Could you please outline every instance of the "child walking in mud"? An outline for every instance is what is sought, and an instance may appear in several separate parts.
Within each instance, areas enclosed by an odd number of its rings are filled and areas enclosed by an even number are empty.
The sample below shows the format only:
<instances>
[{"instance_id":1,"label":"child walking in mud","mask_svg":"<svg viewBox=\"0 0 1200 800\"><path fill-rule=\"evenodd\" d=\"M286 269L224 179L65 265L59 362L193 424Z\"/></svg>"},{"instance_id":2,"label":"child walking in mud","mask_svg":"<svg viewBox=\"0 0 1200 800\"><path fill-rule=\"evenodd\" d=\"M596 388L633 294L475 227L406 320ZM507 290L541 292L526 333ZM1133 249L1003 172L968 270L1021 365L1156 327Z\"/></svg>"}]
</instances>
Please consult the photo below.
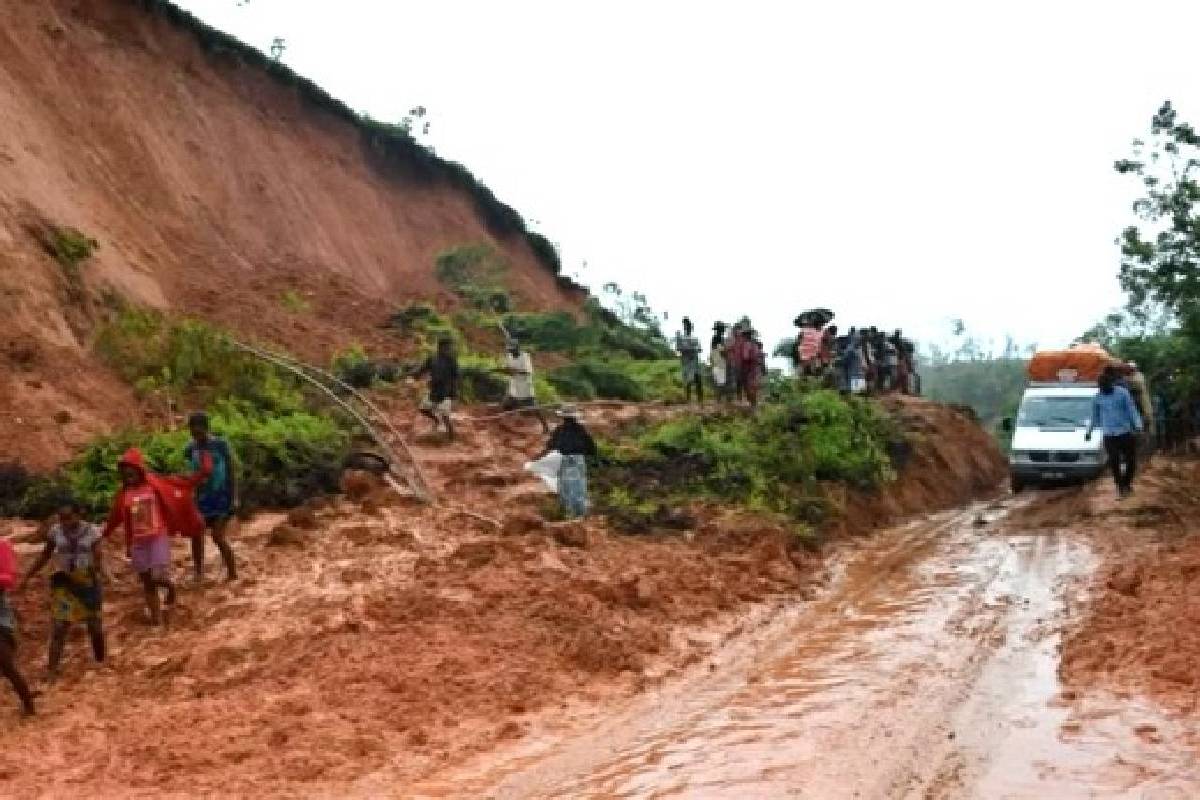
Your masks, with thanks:
<instances>
[{"instance_id":1,"label":"child walking in mud","mask_svg":"<svg viewBox=\"0 0 1200 800\"><path fill-rule=\"evenodd\" d=\"M225 565L227 581L235 581L237 577L235 557L227 538L227 532L237 504L237 488L233 457L228 444L223 438L211 434L208 416L203 412L195 412L188 418L188 425L192 440L185 449L185 457L195 472L201 471L208 459L209 477L195 490L196 505ZM204 531L191 539L195 584L200 585L204 582L205 536Z\"/></svg>"},{"instance_id":2,"label":"child walking in mud","mask_svg":"<svg viewBox=\"0 0 1200 800\"><path fill-rule=\"evenodd\" d=\"M83 518L81 506L75 500L66 500L61 505L55 522L49 529L42 552L21 581L17 591L23 591L31 579L41 571L52 559L56 559L56 570L50 578L51 610L52 623L49 650L47 679L51 682L57 679L70 626L81 623L86 626L95 661L104 662L106 649L102 621L102 577L104 573L101 546L102 539L100 529Z\"/></svg>"},{"instance_id":3,"label":"child walking in mud","mask_svg":"<svg viewBox=\"0 0 1200 800\"><path fill-rule=\"evenodd\" d=\"M0 538L0 672L10 683L21 702L23 714L30 717L35 713L34 696L15 663L16 635L16 623L15 614L8 598L9 591L13 590L16 582L17 562L15 551L11 542L6 538Z\"/></svg>"},{"instance_id":4,"label":"child walking in mud","mask_svg":"<svg viewBox=\"0 0 1200 800\"><path fill-rule=\"evenodd\" d=\"M212 459L202 458L202 470L190 476L161 476L147 471L141 451L131 447L117 463L122 486L117 493L102 535L106 537L120 527L124 529L126 549L133 568L142 583L150 624L157 625L162 623L164 601L168 613L176 601L176 590L171 577L171 557L170 534L175 533L193 538L204 534L205 523L194 503L193 495L194 489L208 478ZM160 589L165 593L165 598L160 598Z\"/></svg>"}]
</instances>

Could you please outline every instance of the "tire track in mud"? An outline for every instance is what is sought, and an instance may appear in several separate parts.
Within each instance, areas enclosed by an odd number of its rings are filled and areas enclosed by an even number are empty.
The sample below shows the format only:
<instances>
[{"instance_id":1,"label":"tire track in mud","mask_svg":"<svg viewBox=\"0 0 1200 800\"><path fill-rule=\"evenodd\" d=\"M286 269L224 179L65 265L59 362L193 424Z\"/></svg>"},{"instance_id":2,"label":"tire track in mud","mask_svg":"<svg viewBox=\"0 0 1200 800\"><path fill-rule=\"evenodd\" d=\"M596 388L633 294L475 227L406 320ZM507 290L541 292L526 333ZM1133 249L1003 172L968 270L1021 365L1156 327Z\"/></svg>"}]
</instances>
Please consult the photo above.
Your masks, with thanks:
<instances>
[{"instance_id":1,"label":"tire track in mud","mask_svg":"<svg viewBox=\"0 0 1200 800\"><path fill-rule=\"evenodd\" d=\"M413 788L414 797L565 798L833 798L953 800L957 798L1140 797L1176 790L1177 783L1150 780L1132 763L1153 758L1119 730L1107 729L1086 737L1063 735L1072 711L1061 699L1057 673L1063 593L1093 568L1095 560L1087 539L1071 530L1025 526L1048 506L1078 504L1084 500L1074 492L975 505L913 522L847 545L836 559L835 577L828 590L811 604L786 607L718 654L721 658L652 696L640 698L605 717L581 717L573 735L536 734L507 754L495 754L445 779Z\"/></svg>"}]
</instances>

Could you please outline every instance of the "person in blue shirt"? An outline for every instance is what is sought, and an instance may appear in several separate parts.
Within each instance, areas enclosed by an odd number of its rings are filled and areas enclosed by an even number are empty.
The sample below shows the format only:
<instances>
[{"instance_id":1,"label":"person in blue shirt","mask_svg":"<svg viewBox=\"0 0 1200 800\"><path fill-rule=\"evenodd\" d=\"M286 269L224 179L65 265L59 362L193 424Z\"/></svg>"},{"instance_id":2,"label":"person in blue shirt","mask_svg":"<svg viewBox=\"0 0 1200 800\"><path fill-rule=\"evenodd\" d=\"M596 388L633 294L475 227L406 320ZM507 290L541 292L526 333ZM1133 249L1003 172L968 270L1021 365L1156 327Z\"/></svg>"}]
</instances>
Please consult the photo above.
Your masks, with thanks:
<instances>
[{"instance_id":1,"label":"person in blue shirt","mask_svg":"<svg viewBox=\"0 0 1200 800\"><path fill-rule=\"evenodd\" d=\"M196 471L207 457L211 459L211 471L208 479L196 489L196 503L224 563L229 581L237 580L236 560L227 538L227 530L237 504L237 491L236 478L231 450L225 440L210 433L208 416L203 412L196 412L189 416L188 424L192 439L185 449L185 457ZM191 541L195 580L199 585L204 580L205 536L202 532Z\"/></svg>"},{"instance_id":2,"label":"person in blue shirt","mask_svg":"<svg viewBox=\"0 0 1200 800\"><path fill-rule=\"evenodd\" d=\"M1118 384L1118 374L1114 368L1108 366L1098 380L1099 390L1093 402L1093 410L1085 439L1090 441L1094 429L1099 426L1103 432L1104 444L1120 500L1130 495L1137 464L1138 436L1144 431L1143 420L1128 389Z\"/></svg>"}]
</instances>

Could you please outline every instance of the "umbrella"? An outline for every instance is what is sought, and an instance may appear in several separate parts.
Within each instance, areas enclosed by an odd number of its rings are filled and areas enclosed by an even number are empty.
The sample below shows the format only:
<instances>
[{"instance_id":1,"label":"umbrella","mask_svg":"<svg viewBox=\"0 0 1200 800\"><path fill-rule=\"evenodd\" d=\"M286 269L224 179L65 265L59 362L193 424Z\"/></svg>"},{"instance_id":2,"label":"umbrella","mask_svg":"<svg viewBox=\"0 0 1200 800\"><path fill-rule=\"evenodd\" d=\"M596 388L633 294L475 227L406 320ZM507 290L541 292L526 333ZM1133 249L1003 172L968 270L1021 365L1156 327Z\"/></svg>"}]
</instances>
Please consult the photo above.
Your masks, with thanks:
<instances>
[{"instance_id":1,"label":"umbrella","mask_svg":"<svg viewBox=\"0 0 1200 800\"><path fill-rule=\"evenodd\" d=\"M795 318L794 323L795 327L811 327L822 328L829 324L835 316L834 312L825 308L817 308L803 312Z\"/></svg>"}]
</instances>

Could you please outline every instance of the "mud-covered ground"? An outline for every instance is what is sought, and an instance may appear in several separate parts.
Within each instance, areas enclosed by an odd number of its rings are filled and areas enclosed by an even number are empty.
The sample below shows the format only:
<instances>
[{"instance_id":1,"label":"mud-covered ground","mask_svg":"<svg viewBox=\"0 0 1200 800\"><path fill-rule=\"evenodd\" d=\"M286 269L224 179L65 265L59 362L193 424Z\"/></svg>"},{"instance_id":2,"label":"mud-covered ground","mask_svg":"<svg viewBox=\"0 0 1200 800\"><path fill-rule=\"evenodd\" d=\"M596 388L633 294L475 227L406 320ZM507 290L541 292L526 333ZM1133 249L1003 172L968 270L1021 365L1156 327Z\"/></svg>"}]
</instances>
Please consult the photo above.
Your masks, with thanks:
<instances>
[{"instance_id":1,"label":"mud-covered ground","mask_svg":"<svg viewBox=\"0 0 1200 800\"><path fill-rule=\"evenodd\" d=\"M826 562L832 578L808 603L783 607L662 690L578 716L568 731L550 727L417 787L415 796L525 798L857 798L866 800L1001 798L1190 798L1200 796L1200 722L1195 713L1197 658L1194 619L1200 538L1195 536L1197 465L1162 461L1141 482L1135 499L1118 504L1110 484L1025 494L919 518L833 550Z\"/></svg>"},{"instance_id":2,"label":"mud-covered ground","mask_svg":"<svg viewBox=\"0 0 1200 800\"><path fill-rule=\"evenodd\" d=\"M112 654L102 669L91 664L81 635L71 641L64 679L43 693L37 719L19 722L13 699L0 740L0 795L55 798L76 792L98 797L303 796L409 797L473 760L538 737L587 713L661 690L691 669L702 668L740 634L813 596L827 579L824 557L798 547L793 535L770 520L713 507L698 508L696 530L635 537L611 534L600 519L583 524L543 523L536 510L546 497L520 467L543 443L535 422L516 420L472 424L463 420L464 442L448 447L414 432L418 453L444 505L428 509L366 485L355 496L287 515L266 515L245 523L234 537L246 576L236 584L186 590L167 630L144 625L139 593L119 558L104 610ZM842 497L861 517L861 533L891 515L959 504L1001 478L998 458L986 448L986 436L952 412L915 401L902 409L916 448L910 467L892 488L870 497ZM32 677L42 674L47 623L45 586L39 580L15 601L20 617L21 664ZM590 411L599 430L650 410L621 408ZM950 462L959 467L951 479L932 477L927 470ZM187 553L178 543L179 578L186 577ZM462 513L463 509L494 518L499 528ZM19 547L27 564L38 548L29 542ZM969 438L932 436L938 426Z\"/></svg>"}]
</instances>

